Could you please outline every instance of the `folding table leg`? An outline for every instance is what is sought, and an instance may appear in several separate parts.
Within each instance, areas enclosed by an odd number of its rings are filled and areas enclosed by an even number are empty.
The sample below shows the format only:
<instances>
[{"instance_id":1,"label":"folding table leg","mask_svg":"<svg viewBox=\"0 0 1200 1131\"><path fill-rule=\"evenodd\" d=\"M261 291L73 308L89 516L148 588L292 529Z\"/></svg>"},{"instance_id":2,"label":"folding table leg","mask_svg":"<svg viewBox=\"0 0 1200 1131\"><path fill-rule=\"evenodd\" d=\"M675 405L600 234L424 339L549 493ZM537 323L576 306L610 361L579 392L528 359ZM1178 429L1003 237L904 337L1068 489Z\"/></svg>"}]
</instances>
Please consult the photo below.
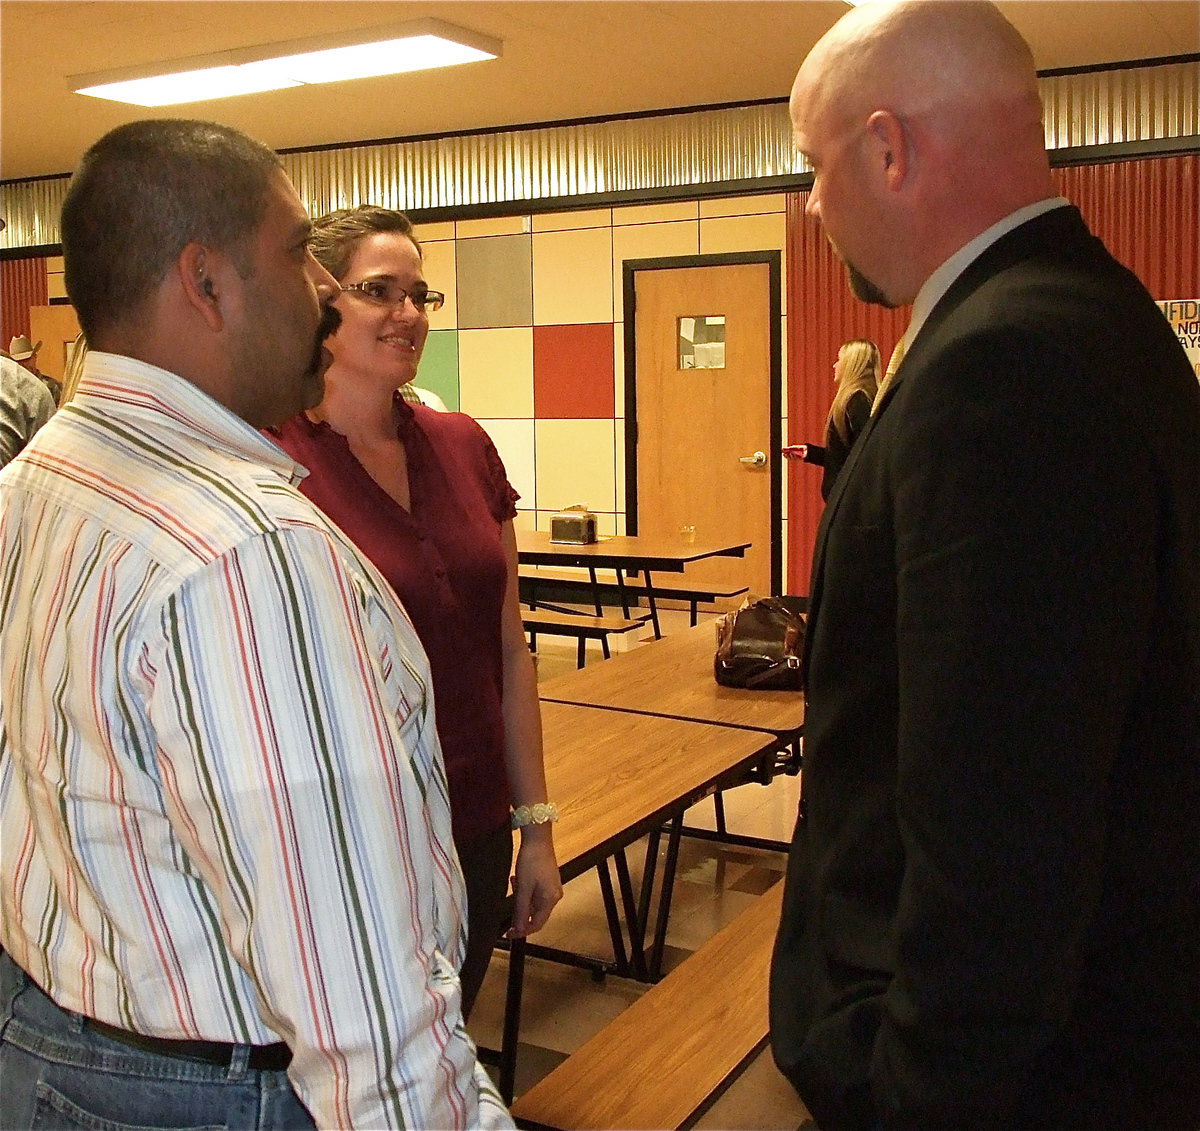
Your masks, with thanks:
<instances>
[{"instance_id":1,"label":"folding table leg","mask_svg":"<svg viewBox=\"0 0 1200 1131\"><path fill-rule=\"evenodd\" d=\"M594 602L595 614L598 618L604 615L596 569L594 566L588 566Z\"/></svg>"},{"instance_id":2,"label":"folding table leg","mask_svg":"<svg viewBox=\"0 0 1200 1131\"><path fill-rule=\"evenodd\" d=\"M629 619L630 613L630 606L627 591L625 585L625 574L623 568L617 567L615 573L622 614L625 619Z\"/></svg>"},{"instance_id":3,"label":"folding table leg","mask_svg":"<svg viewBox=\"0 0 1200 1131\"><path fill-rule=\"evenodd\" d=\"M630 963L633 977L641 981L648 981L648 976L644 955L644 940L645 930L636 905L625 850L621 849L614 855L627 927L630 938Z\"/></svg>"},{"instance_id":4,"label":"folding table leg","mask_svg":"<svg viewBox=\"0 0 1200 1131\"><path fill-rule=\"evenodd\" d=\"M720 834L724 835L727 831L725 811L723 800L723 792L719 790L713 794L715 814L716 831Z\"/></svg>"},{"instance_id":5,"label":"folding table leg","mask_svg":"<svg viewBox=\"0 0 1200 1131\"><path fill-rule=\"evenodd\" d=\"M662 635L660 625L652 578L650 570L644 568L643 572L645 583L648 606L650 610L655 639L661 639Z\"/></svg>"},{"instance_id":6,"label":"folding table leg","mask_svg":"<svg viewBox=\"0 0 1200 1131\"><path fill-rule=\"evenodd\" d=\"M656 830L649 835L636 920L636 924L631 924L631 958L636 963L640 962L644 964L645 942L650 916L650 911L657 861L658 846L660 838L660 831Z\"/></svg>"},{"instance_id":7,"label":"folding table leg","mask_svg":"<svg viewBox=\"0 0 1200 1131\"><path fill-rule=\"evenodd\" d=\"M653 943L648 970L650 981L657 982L661 978L667 928L677 867L682 825L682 817L671 819L668 841L667 857L665 862Z\"/></svg>"},{"instance_id":8,"label":"folding table leg","mask_svg":"<svg viewBox=\"0 0 1200 1131\"><path fill-rule=\"evenodd\" d=\"M613 890L611 876L607 859L598 864L596 869L599 881L614 954L614 959L618 974L624 977L629 975L630 965L626 953L620 919Z\"/></svg>"},{"instance_id":9,"label":"folding table leg","mask_svg":"<svg viewBox=\"0 0 1200 1131\"><path fill-rule=\"evenodd\" d=\"M514 1095L516 1066L522 998L525 945L525 939L512 939L509 950L509 964L502 1040L500 1052L498 1089L505 1103L511 1105Z\"/></svg>"}]
</instances>

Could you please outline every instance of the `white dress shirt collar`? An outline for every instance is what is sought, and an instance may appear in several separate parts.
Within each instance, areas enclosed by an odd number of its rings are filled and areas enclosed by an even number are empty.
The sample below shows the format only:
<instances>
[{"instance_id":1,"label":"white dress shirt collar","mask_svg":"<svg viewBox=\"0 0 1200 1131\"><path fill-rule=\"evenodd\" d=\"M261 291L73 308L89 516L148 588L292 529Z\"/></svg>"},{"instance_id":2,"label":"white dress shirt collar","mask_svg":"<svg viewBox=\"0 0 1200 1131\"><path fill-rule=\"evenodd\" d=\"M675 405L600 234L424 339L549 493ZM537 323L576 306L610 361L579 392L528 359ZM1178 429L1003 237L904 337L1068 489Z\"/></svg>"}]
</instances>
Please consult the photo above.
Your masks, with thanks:
<instances>
[{"instance_id":1,"label":"white dress shirt collar","mask_svg":"<svg viewBox=\"0 0 1200 1131\"><path fill-rule=\"evenodd\" d=\"M1026 222L1055 209L1067 206L1071 203L1064 197L1053 197L1020 208L982 232L950 257L930 275L919 291L913 305L912 317L903 337L908 351L921 328L936 304L947 292L958 277L991 245Z\"/></svg>"},{"instance_id":2,"label":"white dress shirt collar","mask_svg":"<svg viewBox=\"0 0 1200 1131\"><path fill-rule=\"evenodd\" d=\"M123 355L91 350L86 357L83 375L72 403L82 408L105 401L119 402L121 415L144 419L155 429L169 427L174 420L189 434L201 434L217 449L241 457L272 470L294 486L309 473L271 440L190 381L149 363Z\"/></svg>"}]
</instances>

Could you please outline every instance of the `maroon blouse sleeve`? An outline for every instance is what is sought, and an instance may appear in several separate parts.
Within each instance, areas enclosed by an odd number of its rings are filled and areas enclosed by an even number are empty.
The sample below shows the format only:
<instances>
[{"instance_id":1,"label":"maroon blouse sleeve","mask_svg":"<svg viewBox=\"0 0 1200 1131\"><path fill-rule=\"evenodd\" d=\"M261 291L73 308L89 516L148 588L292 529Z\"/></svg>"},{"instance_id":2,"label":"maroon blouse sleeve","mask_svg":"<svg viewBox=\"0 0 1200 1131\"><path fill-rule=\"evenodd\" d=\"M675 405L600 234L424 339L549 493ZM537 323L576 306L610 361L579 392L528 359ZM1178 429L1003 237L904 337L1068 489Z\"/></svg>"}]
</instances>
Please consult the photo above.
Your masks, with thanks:
<instances>
[{"instance_id":1,"label":"maroon blouse sleeve","mask_svg":"<svg viewBox=\"0 0 1200 1131\"><path fill-rule=\"evenodd\" d=\"M490 511L499 524L513 519L517 513L516 504L520 496L508 480L502 460L491 439L480 426L481 439L484 459L484 487Z\"/></svg>"}]
</instances>

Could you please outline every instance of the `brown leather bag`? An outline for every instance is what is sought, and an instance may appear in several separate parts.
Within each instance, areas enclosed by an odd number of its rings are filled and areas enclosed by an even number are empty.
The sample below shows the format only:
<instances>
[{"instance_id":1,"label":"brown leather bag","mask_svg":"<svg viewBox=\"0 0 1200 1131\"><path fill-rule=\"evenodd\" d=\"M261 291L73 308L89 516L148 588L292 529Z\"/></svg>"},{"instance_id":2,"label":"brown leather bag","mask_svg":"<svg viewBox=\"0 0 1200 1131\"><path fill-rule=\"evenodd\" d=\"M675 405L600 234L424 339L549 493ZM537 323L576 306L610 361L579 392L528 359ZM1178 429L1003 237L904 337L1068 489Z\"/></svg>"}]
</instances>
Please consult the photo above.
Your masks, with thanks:
<instances>
[{"instance_id":1,"label":"brown leather bag","mask_svg":"<svg viewBox=\"0 0 1200 1131\"><path fill-rule=\"evenodd\" d=\"M801 686L801 661L804 645L805 623L800 609L807 604L802 598L774 598L760 599L720 618L717 623L717 648L714 660L714 675L719 685L730 687L763 690L799 690Z\"/></svg>"}]
</instances>

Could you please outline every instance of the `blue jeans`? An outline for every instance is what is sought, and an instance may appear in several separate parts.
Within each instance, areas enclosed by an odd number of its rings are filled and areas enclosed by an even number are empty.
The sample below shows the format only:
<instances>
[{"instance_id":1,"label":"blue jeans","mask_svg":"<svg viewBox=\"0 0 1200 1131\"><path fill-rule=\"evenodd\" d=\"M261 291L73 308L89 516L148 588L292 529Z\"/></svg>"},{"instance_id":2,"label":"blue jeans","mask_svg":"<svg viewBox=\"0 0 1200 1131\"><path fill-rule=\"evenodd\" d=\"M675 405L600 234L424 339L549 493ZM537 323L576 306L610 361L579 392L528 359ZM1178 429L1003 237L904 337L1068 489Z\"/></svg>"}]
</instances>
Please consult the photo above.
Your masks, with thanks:
<instances>
[{"instance_id":1,"label":"blue jeans","mask_svg":"<svg viewBox=\"0 0 1200 1131\"><path fill-rule=\"evenodd\" d=\"M245 1065L251 1046L238 1046L228 1068L138 1050L91 1030L82 1016L59 1008L7 955L0 951L0 1127L7 1131L39 1129L86 1129L90 1131L211 1131L222 1129L257 1131L315 1131L315 1124L289 1083L285 1071L250 1071Z\"/></svg>"}]
</instances>

